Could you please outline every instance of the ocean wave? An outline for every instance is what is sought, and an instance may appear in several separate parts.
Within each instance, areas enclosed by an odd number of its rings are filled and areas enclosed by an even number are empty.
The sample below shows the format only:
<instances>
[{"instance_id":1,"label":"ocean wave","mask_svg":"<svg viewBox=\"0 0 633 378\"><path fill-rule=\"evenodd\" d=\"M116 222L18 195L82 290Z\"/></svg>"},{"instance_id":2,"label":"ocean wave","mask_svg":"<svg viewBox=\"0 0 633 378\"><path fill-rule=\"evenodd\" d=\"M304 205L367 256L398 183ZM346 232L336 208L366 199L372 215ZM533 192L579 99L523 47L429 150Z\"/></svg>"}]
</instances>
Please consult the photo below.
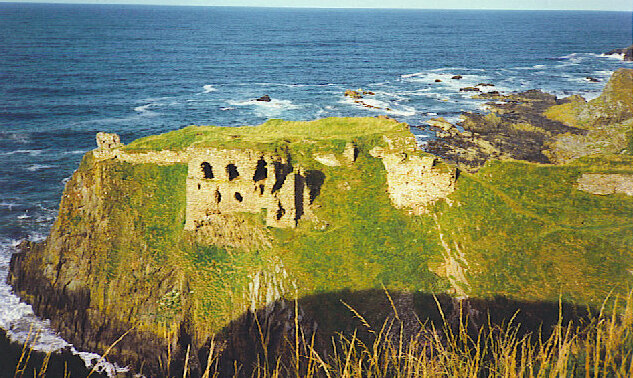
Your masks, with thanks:
<instances>
[{"instance_id":1,"label":"ocean wave","mask_svg":"<svg viewBox=\"0 0 633 378\"><path fill-rule=\"evenodd\" d=\"M613 59L617 60L624 61L625 55L624 53L620 54L600 54L599 57L604 58Z\"/></svg>"},{"instance_id":2,"label":"ocean wave","mask_svg":"<svg viewBox=\"0 0 633 378\"><path fill-rule=\"evenodd\" d=\"M12 254L19 242L18 240L5 240L0 241L0 282L0 322L0 328L5 329L10 339L22 343L29 342L30 346L37 350L45 352L56 352L70 345L55 333L49 329L49 321L38 319L34 314L31 306L25 303L21 302L19 298L12 293L11 288L6 282L8 271L9 262Z\"/></svg>"},{"instance_id":3,"label":"ocean wave","mask_svg":"<svg viewBox=\"0 0 633 378\"><path fill-rule=\"evenodd\" d=\"M455 72L442 72L438 73L434 72L420 72L420 73L405 75L401 75L401 78L406 81L425 84L432 86L436 91L440 90L457 91L461 88L469 86L474 86L480 83L487 82L492 79L486 74L471 74ZM462 79L453 79L453 77L460 75ZM439 82L435 80L440 80Z\"/></svg>"},{"instance_id":4,"label":"ocean wave","mask_svg":"<svg viewBox=\"0 0 633 378\"><path fill-rule=\"evenodd\" d=\"M32 164L26 168L27 170L32 172L41 170L46 169L53 168L53 166L44 164Z\"/></svg>"},{"instance_id":5,"label":"ocean wave","mask_svg":"<svg viewBox=\"0 0 633 378\"><path fill-rule=\"evenodd\" d=\"M292 110L300 108L302 106L294 104L292 101L271 98L271 101L258 101L254 99L239 101L228 101L228 104L234 107L251 107L256 115L262 117L272 117L280 115L284 111Z\"/></svg>"},{"instance_id":6,"label":"ocean wave","mask_svg":"<svg viewBox=\"0 0 633 378\"><path fill-rule=\"evenodd\" d=\"M22 204L14 202L9 202L4 201L0 202L0 208L6 208L10 211L12 211L14 207L19 207L23 206Z\"/></svg>"},{"instance_id":7,"label":"ocean wave","mask_svg":"<svg viewBox=\"0 0 633 378\"><path fill-rule=\"evenodd\" d=\"M152 106L155 106L154 102L149 104L147 104L135 107L134 108L133 110L143 116L153 116L157 115L157 113L153 111L149 110Z\"/></svg>"},{"instance_id":8,"label":"ocean wave","mask_svg":"<svg viewBox=\"0 0 633 378\"><path fill-rule=\"evenodd\" d=\"M70 151L66 151L62 153L65 155L75 155L84 154L88 151L84 150L74 150Z\"/></svg>"},{"instance_id":9,"label":"ocean wave","mask_svg":"<svg viewBox=\"0 0 633 378\"><path fill-rule=\"evenodd\" d=\"M28 210L26 210L25 213L21 214L22 215L17 216L17 219L22 220L26 219L30 219L32 217L28 214Z\"/></svg>"},{"instance_id":10,"label":"ocean wave","mask_svg":"<svg viewBox=\"0 0 633 378\"><path fill-rule=\"evenodd\" d=\"M412 107L398 104L393 104L373 98L363 98L362 103L358 103L354 100L348 97L343 97L345 98L338 102L375 112L392 114L393 115L399 115L404 117L408 117L412 116L416 114L416 109Z\"/></svg>"},{"instance_id":11,"label":"ocean wave","mask_svg":"<svg viewBox=\"0 0 633 378\"><path fill-rule=\"evenodd\" d=\"M9 140L13 142L24 144L26 144L30 143L31 139L29 134L25 133L15 132L0 132L0 140L5 139L5 140Z\"/></svg>"},{"instance_id":12,"label":"ocean wave","mask_svg":"<svg viewBox=\"0 0 633 378\"><path fill-rule=\"evenodd\" d=\"M10 155L23 154L31 156L36 156L41 155L43 151L41 150L40 150L18 149L20 150L18 150L10 151L1 153L0 155L8 156Z\"/></svg>"},{"instance_id":13,"label":"ocean wave","mask_svg":"<svg viewBox=\"0 0 633 378\"><path fill-rule=\"evenodd\" d=\"M216 92L217 90L213 85L207 84L209 85L205 85L201 88L203 88L203 93L207 93Z\"/></svg>"}]
</instances>

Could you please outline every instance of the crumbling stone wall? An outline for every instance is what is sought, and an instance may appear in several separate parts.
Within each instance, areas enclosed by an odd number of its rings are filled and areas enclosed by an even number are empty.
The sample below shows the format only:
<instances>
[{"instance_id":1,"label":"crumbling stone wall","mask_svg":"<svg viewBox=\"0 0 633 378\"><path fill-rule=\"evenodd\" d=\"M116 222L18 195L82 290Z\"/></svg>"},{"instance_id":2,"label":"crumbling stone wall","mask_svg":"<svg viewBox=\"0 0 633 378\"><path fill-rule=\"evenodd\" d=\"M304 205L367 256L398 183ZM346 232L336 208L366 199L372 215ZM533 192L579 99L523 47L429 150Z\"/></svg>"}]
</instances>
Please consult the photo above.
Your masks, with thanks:
<instances>
[{"instance_id":1,"label":"crumbling stone wall","mask_svg":"<svg viewBox=\"0 0 633 378\"><path fill-rule=\"evenodd\" d=\"M455 168L449 167L439 168L435 166L437 158L431 155L423 156L401 152L394 152L379 148L374 148L369 152L374 156L382 159L387 175L388 192L393 205L397 208L408 209L418 215L427 212L427 206L440 199L445 198L455 190L456 172Z\"/></svg>"},{"instance_id":2,"label":"crumbling stone wall","mask_svg":"<svg viewBox=\"0 0 633 378\"><path fill-rule=\"evenodd\" d=\"M217 223L212 218L221 215L241 212L258 213L264 210L266 214L266 225L271 227L294 228L302 217L310 216L311 195L316 191L307 187L310 175L298 167L293 167L286 156L274 154L266 154L251 150L229 150L210 148L191 148L181 151L151 151L139 153L131 153L120 149L123 145L116 134L98 133L97 138L98 148L92 152L96 160L115 159L135 164L151 164L166 165L180 163L188 163L188 174L186 182L186 213L185 230L193 230Z\"/></svg>"},{"instance_id":3,"label":"crumbling stone wall","mask_svg":"<svg viewBox=\"0 0 633 378\"><path fill-rule=\"evenodd\" d=\"M265 209L267 226L276 227L295 227L298 221L305 213L310 204L309 192L306 187L305 173L299 168L295 167L284 157L276 155L266 155L256 151L246 150L223 150L213 149L192 156L188 163L188 174L186 187L187 205L185 229L192 230L203 225L206 218L215 214L225 214L239 212L258 213Z\"/></svg>"},{"instance_id":4,"label":"crumbling stone wall","mask_svg":"<svg viewBox=\"0 0 633 378\"><path fill-rule=\"evenodd\" d=\"M218 216L237 213L258 213L265 210L266 225L271 227L294 228L300 219L312 217L311 205L325 179L320 171L305 171L300 167L293 166L287 156L250 150L232 150L209 148L190 148L180 151L127 152L121 149L121 144L116 134L99 133L97 138L98 148L93 153L96 159L116 159L136 164L146 163L164 165L179 163L188 163L188 176L186 182L186 230L198 230L218 223ZM454 168L444 167L440 170L436 165L436 156L421 156L414 153L415 143L408 141L394 141L386 139L387 148L375 147L369 151L372 156L381 158L386 169L388 190L393 205L397 208L409 209L413 214L423 214L429 204L446 197L455 190L456 172ZM327 166L337 166L354 163L359 153L357 146L348 142L341 157L332 153L312 156L315 160Z\"/></svg>"}]
</instances>

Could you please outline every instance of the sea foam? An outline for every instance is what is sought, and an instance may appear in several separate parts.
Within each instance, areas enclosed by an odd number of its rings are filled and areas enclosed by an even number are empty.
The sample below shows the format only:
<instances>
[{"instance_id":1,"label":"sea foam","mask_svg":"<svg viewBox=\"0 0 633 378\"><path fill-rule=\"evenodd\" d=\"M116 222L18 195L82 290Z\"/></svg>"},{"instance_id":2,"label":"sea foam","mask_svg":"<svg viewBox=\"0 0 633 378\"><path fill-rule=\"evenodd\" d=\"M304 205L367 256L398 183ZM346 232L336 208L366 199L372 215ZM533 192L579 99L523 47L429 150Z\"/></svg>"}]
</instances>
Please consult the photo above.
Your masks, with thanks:
<instances>
[{"instance_id":1,"label":"sea foam","mask_svg":"<svg viewBox=\"0 0 633 378\"><path fill-rule=\"evenodd\" d=\"M203 93L206 93L215 92L218 90L212 85L208 84L203 86Z\"/></svg>"}]
</instances>

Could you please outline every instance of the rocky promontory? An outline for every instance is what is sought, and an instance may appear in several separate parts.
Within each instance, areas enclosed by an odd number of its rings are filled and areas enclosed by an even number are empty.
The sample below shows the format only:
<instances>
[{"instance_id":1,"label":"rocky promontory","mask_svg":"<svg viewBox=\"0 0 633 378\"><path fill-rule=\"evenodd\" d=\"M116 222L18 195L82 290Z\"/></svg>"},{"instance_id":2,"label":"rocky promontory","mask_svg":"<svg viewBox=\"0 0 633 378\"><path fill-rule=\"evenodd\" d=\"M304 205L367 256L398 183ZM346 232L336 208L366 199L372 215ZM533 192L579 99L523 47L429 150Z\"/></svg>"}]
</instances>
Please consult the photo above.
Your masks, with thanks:
<instances>
[{"instance_id":1,"label":"rocky promontory","mask_svg":"<svg viewBox=\"0 0 633 378\"><path fill-rule=\"evenodd\" d=\"M10 280L15 291L69 341L84 349L98 352L147 376L181 376L185 365L190 376L202 376L209 360L220 375L250 374L280 363L292 370L294 361L277 359L297 350L319 352L325 362L332 353L333 338L371 340L385 323L400 331L387 331L388 342L419 337L424 321L450 323L467 309L473 330L485 323L504 324L520 309L518 321L534 329L552 329L563 301L566 315L585 307L600 306L607 294L625 295L633 283L630 226L633 212L631 139L633 71L618 70L599 98L589 101L576 96L561 99L537 90L508 95L477 93L489 100L490 114L467 113L457 126L439 118L430 122L439 135L426 152L420 150L407 125L388 118L331 118L308 122L272 120L255 127L192 126L122 144L116 133L98 133L96 149L87 153L65 188L56 222L44 243L22 243L21 252L12 256Z\"/></svg>"},{"instance_id":2,"label":"rocky promontory","mask_svg":"<svg viewBox=\"0 0 633 378\"><path fill-rule=\"evenodd\" d=\"M487 113L464 113L458 125L464 132L440 132L437 139L429 142L427 150L468 170L475 170L489 160L500 159L520 160L538 163L558 163L567 162L583 156L602 153L617 154L627 150L627 135L630 131L633 120L633 69L619 69L612 77L599 97L588 102L580 96L571 96L560 99L553 95L537 90L505 95L490 93L477 94L475 98L492 100L486 103ZM436 126L430 121L429 126Z\"/></svg>"}]
</instances>

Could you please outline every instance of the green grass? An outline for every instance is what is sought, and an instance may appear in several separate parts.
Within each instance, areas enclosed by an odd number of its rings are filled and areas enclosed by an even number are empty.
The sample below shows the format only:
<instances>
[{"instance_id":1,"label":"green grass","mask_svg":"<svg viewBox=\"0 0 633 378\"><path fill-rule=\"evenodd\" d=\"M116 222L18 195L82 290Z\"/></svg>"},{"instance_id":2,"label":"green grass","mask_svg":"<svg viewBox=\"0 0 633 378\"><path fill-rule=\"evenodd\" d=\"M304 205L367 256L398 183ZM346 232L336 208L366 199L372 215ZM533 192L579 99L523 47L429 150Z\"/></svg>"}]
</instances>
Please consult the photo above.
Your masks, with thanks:
<instances>
[{"instance_id":1,"label":"green grass","mask_svg":"<svg viewBox=\"0 0 633 378\"><path fill-rule=\"evenodd\" d=\"M408 133L407 127L394 121L374 118L328 118L307 122L297 122L274 119L258 126L225 127L211 126L190 126L164 134L146 137L133 141L124 148L131 151L156 150L181 150L191 146L198 147L239 148L256 148L268 150L290 143L308 140L313 141L330 141L335 140L350 141L361 136L372 135L382 136L383 135Z\"/></svg>"},{"instance_id":2,"label":"green grass","mask_svg":"<svg viewBox=\"0 0 633 378\"><path fill-rule=\"evenodd\" d=\"M623 163L621 156L611 165L603 158L600 165L594 166L589 158L572 166L550 166L519 162L491 162L474 175L462 174L453 198L457 205L440 204L437 208L441 227L464 252L470 267L467 273L472 290L471 295L477 297L488 297L502 295L517 299L554 300L560 295L577 303L595 304L613 290L619 293L625 293L633 283L629 269L633 268L633 255L630 250L633 245L633 198L623 195L598 196L577 190L574 185L581 172L631 172L631 165Z\"/></svg>"},{"instance_id":3,"label":"green grass","mask_svg":"<svg viewBox=\"0 0 633 378\"><path fill-rule=\"evenodd\" d=\"M315 213L320 222L328 225L322 230L315 224L304 222L297 231L274 230L278 248L286 261L291 261L299 276L305 276L301 286L326 291L354 288L359 289L380 288L380 284L391 285L395 288L430 289L438 279L426 269L426 261L439 251L428 219L408 216L405 211L393 208L386 192L385 173L381 160L370 156L365 150L360 155L353 167L332 167L322 168L326 178L319 197L317 196Z\"/></svg>"}]
</instances>

